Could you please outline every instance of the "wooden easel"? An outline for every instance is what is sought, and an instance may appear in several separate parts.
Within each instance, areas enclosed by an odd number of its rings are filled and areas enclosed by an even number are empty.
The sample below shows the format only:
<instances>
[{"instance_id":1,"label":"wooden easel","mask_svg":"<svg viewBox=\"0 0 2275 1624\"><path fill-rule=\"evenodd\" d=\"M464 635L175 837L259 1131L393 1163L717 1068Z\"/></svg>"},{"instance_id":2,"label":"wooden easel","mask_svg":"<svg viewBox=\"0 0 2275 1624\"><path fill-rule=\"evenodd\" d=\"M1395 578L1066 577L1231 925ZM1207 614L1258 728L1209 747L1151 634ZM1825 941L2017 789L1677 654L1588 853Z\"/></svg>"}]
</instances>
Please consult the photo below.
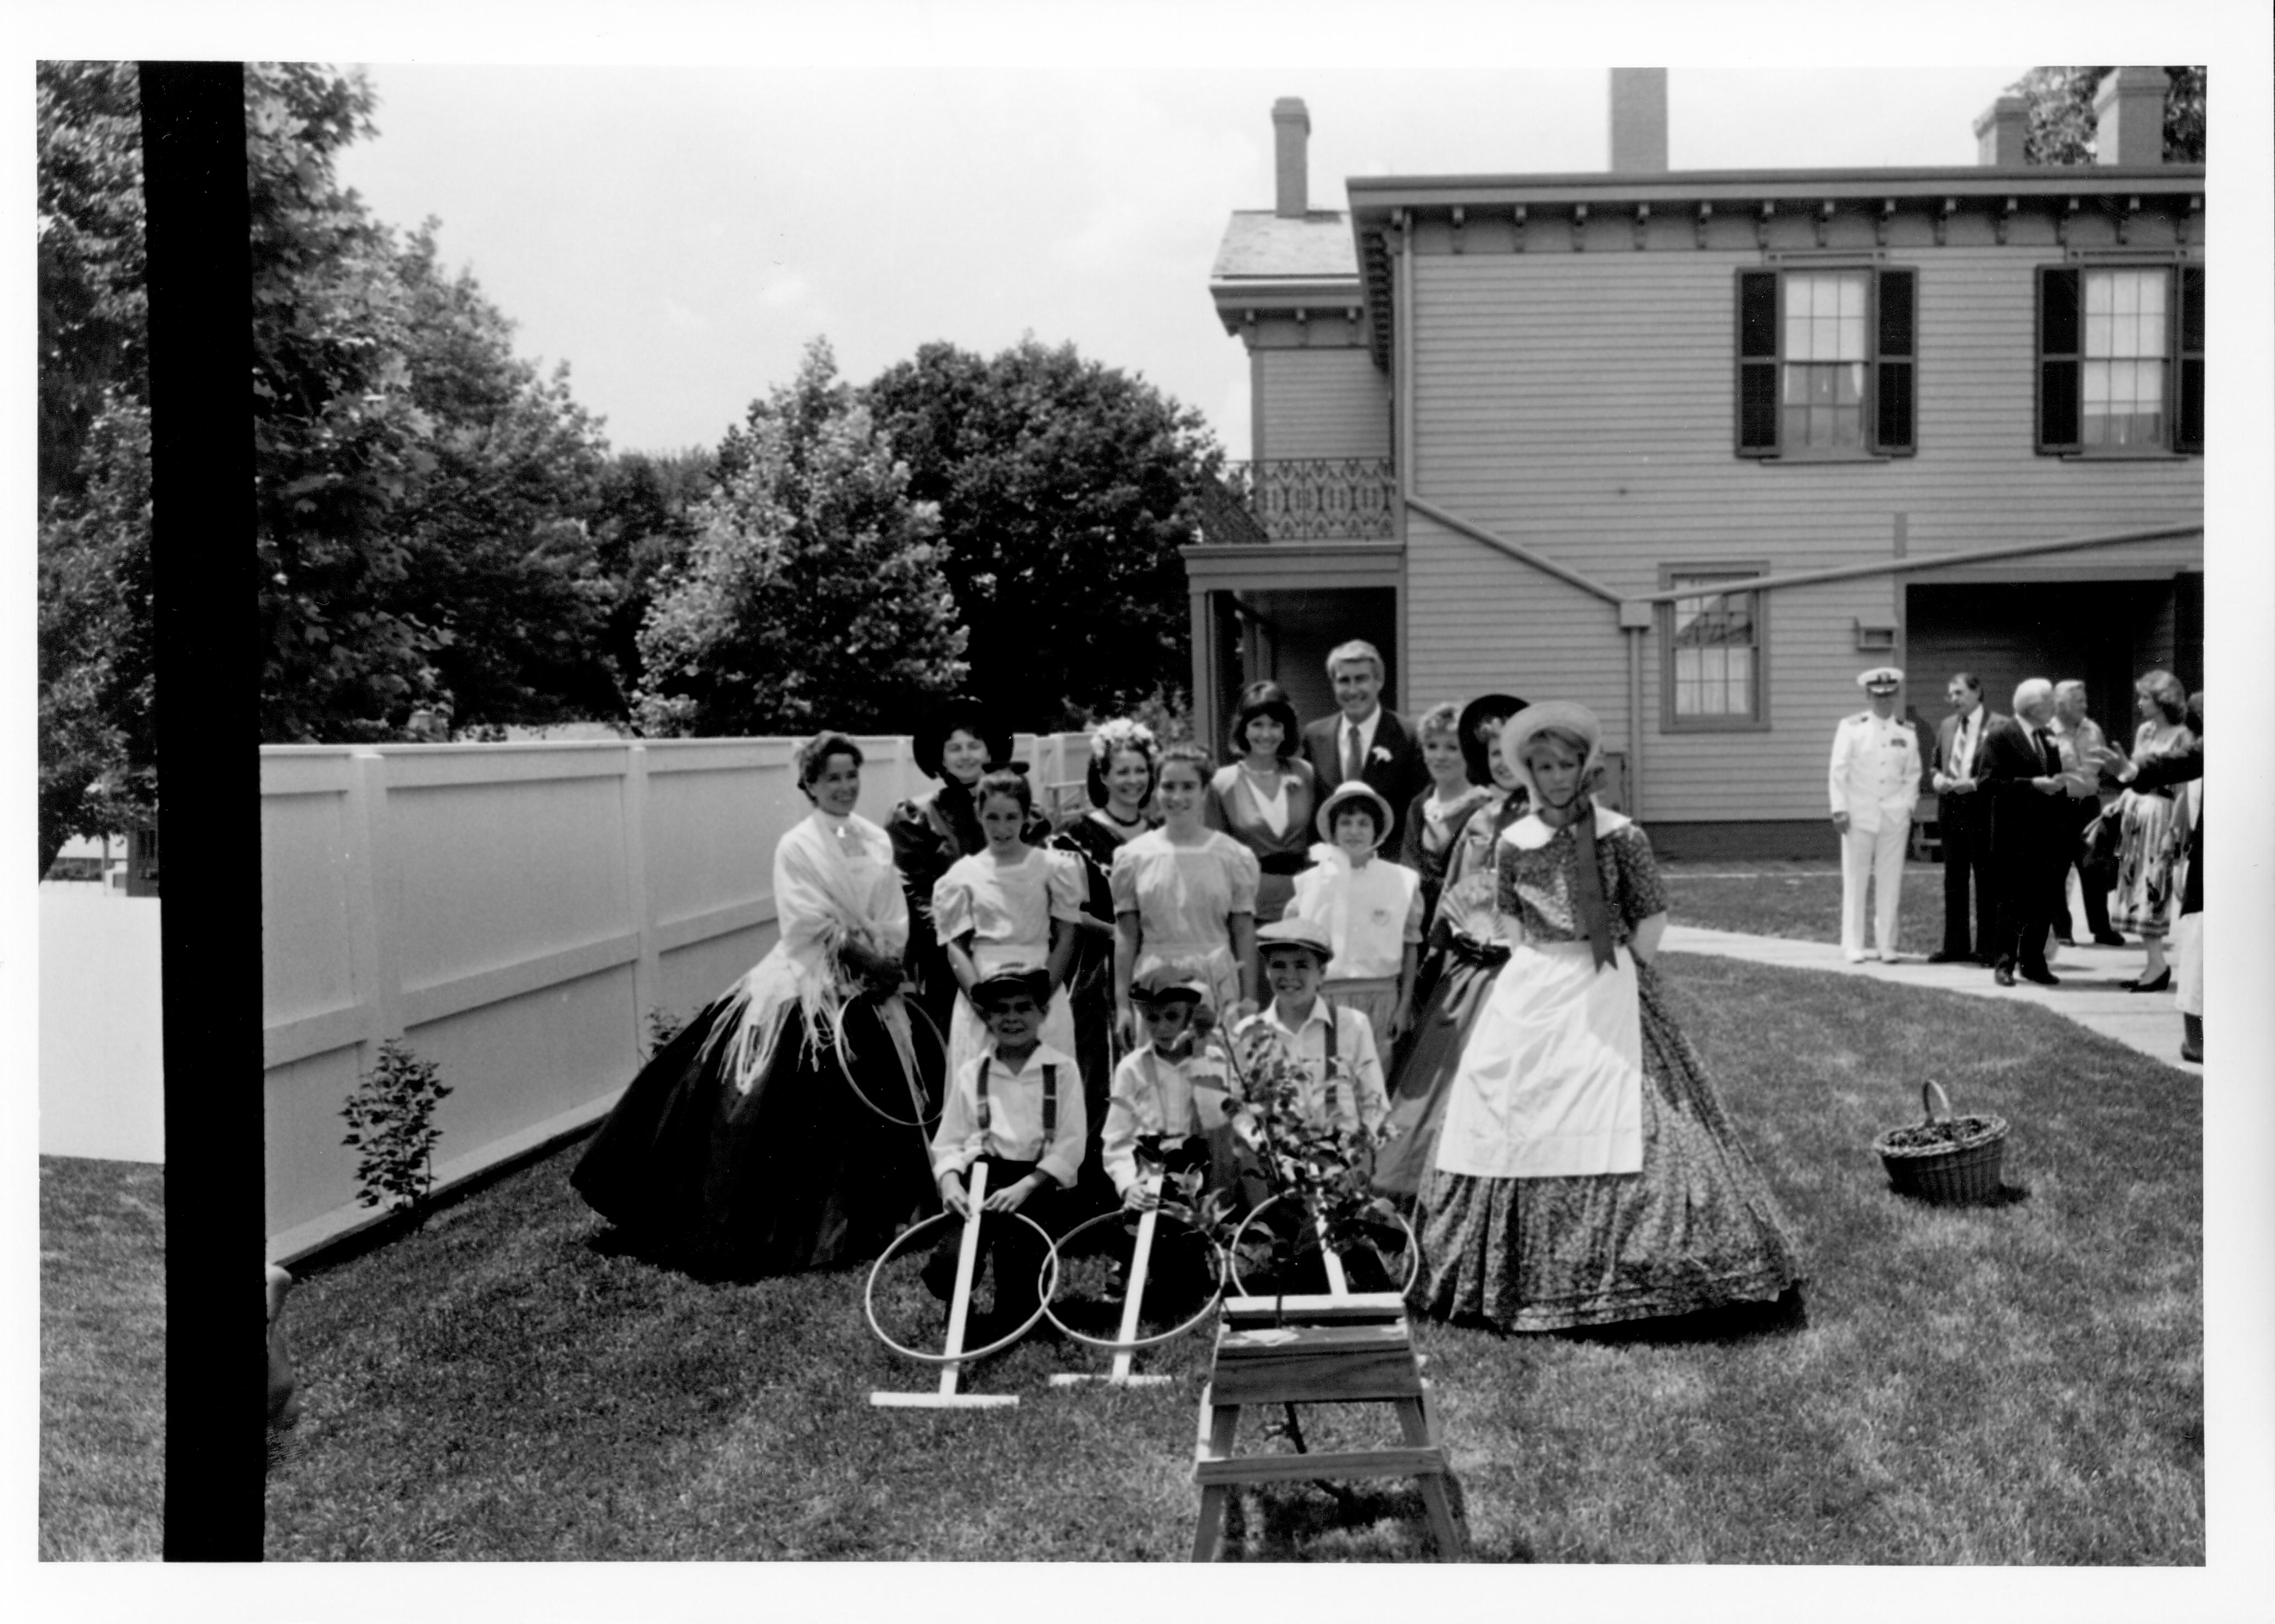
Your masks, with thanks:
<instances>
[{"instance_id":1,"label":"wooden easel","mask_svg":"<svg viewBox=\"0 0 2275 1624\"><path fill-rule=\"evenodd\" d=\"M1138 1340L1142 1302L1159 1216L1158 1205L1165 1177L1158 1169L1147 1174L1143 1182L1155 1202L1142 1211L1126 1285L1126 1295L1116 1341L1129 1345ZM1048 1378L1051 1386L1069 1386L1102 1381L1115 1386L1153 1386L1168 1384L1172 1379L1161 1374L1133 1374L1134 1349L1125 1346L1116 1351L1107 1375L1077 1372L1057 1372Z\"/></svg>"},{"instance_id":2,"label":"wooden easel","mask_svg":"<svg viewBox=\"0 0 2275 1624\"><path fill-rule=\"evenodd\" d=\"M1321 1224L1321 1248L1331 1290L1326 1295L1228 1298L1222 1303L1212 1377L1201 1397L1194 1479L1202 1490L1192 1560L1214 1560L1220 1553L1228 1499L1235 1484L1332 1477L1414 1477L1425 1500L1440 1560L1457 1560L1465 1550L1447 1492L1448 1463L1428 1406L1428 1387L1412 1345L1402 1296L1397 1293L1352 1294ZM1403 1446L1347 1451L1236 1454L1233 1448L1243 1405L1365 1401L1391 1403L1401 1426Z\"/></svg>"},{"instance_id":3,"label":"wooden easel","mask_svg":"<svg viewBox=\"0 0 2275 1624\"><path fill-rule=\"evenodd\" d=\"M971 1394L957 1392L961 1364L954 1359L964 1349L988 1169L985 1161L975 1162L968 1176L967 1202L968 1212L962 1235L944 1351L951 1361L943 1366L935 1392L872 1392L871 1403L875 1407L965 1409L1017 1407L1017 1394Z\"/></svg>"}]
</instances>

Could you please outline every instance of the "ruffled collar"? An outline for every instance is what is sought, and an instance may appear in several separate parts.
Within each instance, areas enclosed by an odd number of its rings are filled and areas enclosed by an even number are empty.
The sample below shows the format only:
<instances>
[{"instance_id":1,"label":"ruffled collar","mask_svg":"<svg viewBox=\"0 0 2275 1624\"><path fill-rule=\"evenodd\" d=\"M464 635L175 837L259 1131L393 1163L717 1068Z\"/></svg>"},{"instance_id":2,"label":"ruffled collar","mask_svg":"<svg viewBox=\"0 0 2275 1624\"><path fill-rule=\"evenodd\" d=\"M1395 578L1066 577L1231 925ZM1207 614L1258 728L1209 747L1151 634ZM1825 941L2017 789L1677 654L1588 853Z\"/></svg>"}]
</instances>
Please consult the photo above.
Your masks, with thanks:
<instances>
[{"instance_id":1,"label":"ruffled collar","mask_svg":"<svg viewBox=\"0 0 2275 1624\"><path fill-rule=\"evenodd\" d=\"M1538 850L1548 844L1558 832L1541 819L1537 810L1530 810L1512 822L1500 836L1502 841L1520 850ZM1595 834L1599 838L1619 828L1627 827L1632 820L1621 813L1597 804L1593 805Z\"/></svg>"}]
</instances>

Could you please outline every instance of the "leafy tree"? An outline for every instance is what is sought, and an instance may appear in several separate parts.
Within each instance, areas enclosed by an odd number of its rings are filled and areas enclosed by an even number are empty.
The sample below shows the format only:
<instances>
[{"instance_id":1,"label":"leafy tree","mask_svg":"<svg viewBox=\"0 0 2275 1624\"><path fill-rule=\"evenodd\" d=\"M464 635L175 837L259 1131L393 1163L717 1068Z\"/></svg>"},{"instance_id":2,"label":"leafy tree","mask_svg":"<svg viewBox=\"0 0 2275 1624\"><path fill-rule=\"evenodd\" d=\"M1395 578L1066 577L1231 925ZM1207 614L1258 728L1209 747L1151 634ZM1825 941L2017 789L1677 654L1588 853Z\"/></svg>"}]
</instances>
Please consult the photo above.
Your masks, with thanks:
<instances>
[{"instance_id":1,"label":"leafy tree","mask_svg":"<svg viewBox=\"0 0 2275 1624\"><path fill-rule=\"evenodd\" d=\"M1151 695L1179 693L1189 677L1187 588L1178 548L1193 540L1192 491L1223 465L1204 419L1138 378L1080 358L1070 344L1049 348L1030 338L989 359L938 342L883 373L865 392L898 453L909 462L911 495L938 504L946 540L946 571L971 640L971 690L1024 728L1050 729L1092 713L1117 713Z\"/></svg>"},{"instance_id":2,"label":"leafy tree","mask_svg":"<svg viewBox=\"0 0 2275 1624\"><path fill-rule=\"evenodd\" d=\"M2106 66L2033 67L2006 93L2022 96L2029 104L2024 146L2025 162L2034 164L2082 165L2095 162L2094 143L2097 125L2094 104L2100 81L2112 69ZM2205 69L2184 66L2165 68L2167 87L2164 108L2163 160L2167 162L2205 162Z\"/></svg>"},{"instance_id":3,"label":"leafy tree","mask_svg":"<svg viewBox=\"0 0 2275 1624\"><path fill-rule=\"evenodd\" d=\"M961 674L964 643L935 548L936 511L908 495L909 475L851 389L840 381L826 340L810 344L794 382L756 402L721 449L722 486L696 508L696 533L684 563L666 570L638 638L646 670L636 708L639 728L649 735L798 733L827 726L858 731L905 728L928 697L949 690Z\"/></svg>"},{"instance_id":4,"label":"leafy tree","mask_svg":"<svg viewBox=\"0 0 2275 1624\"><path fill-rule=\"evenodd\" d=\"M644 675L637 638L664 570L684 561L695 533L695 509L716 484L716 455L709 447L696 447L672 453L620 452L601 469L593 530L597 563L611 591L611 601L601 647L627 693L638 690Z\"/></svg>"}]
</instances>

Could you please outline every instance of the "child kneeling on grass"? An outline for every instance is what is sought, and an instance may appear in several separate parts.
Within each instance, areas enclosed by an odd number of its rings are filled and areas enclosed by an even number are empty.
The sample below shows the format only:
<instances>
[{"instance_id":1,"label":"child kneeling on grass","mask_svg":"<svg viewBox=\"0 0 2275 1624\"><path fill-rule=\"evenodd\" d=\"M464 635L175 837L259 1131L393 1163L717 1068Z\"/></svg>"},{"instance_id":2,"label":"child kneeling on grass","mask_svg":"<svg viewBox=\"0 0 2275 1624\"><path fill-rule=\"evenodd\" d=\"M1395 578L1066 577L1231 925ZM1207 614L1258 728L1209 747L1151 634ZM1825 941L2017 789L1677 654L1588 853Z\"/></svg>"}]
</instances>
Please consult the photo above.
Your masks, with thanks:
<instances>
[{"instance_id":1,"label":"child kneeling on grass","mask_svg":"<svg viewBox=\"0 0 2275 1624\"><path fill-rule=\"evenodd\" d=\"M1292 916L1257 931L1266 984L1274 994L1272 1003L1241 1023L1236 1034L1244 1039L1260 1029L1272 1034L1307 1075L1308 1084L1298 1102L1299 1115L1309 1122L1374 1134L1390 1110L1372 1025L1365 1014L1324 995L1325 970L1334 956L1324 929L1312 919ZM1300 1228L1302 1215L1274 1207L1270 1225L1289 1246L1299 1250L1309 1244ZM1354 1291L1388 1289L1391 1283L1376 1266L1353 1268L1349 1283Z\"/></svg>"},{"instance_id":2,"label":"child kneeling on grass","mask_svg":"<svg viewBox=\"0 0 2275 1624\"><path fill-rule=\"evenodd\" d=\"M1083 1088L1076 1061L1040 1041L1039 1031L1051 992L1050 974L1039 966L1007 965L976 981L966 993L990 1034L986 1050L965 1062L953 1080L932 1145L933 1166L943 1205L959 1217L970 1217L964 1175L982 1159L990 1169L984 1212L1024 1215L1048 1228L1058 1193L1073 1186L1084 1157L1085 1129ZM1047 1243L1023 1222L982 1224L973 1282L993 1263L995 1288L994 1311L971 1328L968 1342L974 1345L1006 1336L1037 1312L1039 1277L1047 1258ZM961 1235L953 1232L938 1244L922 1271L926 1286L943 1301L952 1296Z\"/></svg>"},{"instance_id":3,"label":"child kneeling on grass","mask_svg":"<svg viewBox=\"0 0 2275 1624\"><path fill-rule=\"evenodd\" d=\"M1102 1163L1126 1209L1134 1212L1158 1205L1160 1197L1147 1190L1146 1175L1158 1169L1172 1198L1179 1195L1179 1175L1196 1172L1202 1176L1201 1200L1213 1189L1239 1198L1239 1178L1230 1118L1235 1105L1222 1062L1201 1046L1215 1019L1204 972L1190 965L1165 963L1135 979L1130 995L1141 1016L1146 1041L1122 1060L1115 1071L1101 1143ZM1207 1289L1206 1257L1199 1235L1189 1228L1158 1232L1152 1277L1173 1283L1177 1295Z\"/></svg>"},{"instance_id":4,"label":"child kneeling on grass","mask_svg":"<svg viewBox=\"0 0 2275 1624\"><path fill-rule=\"evenodd\" d=\"M1317 812L1316 828L1324 844L1311 848L1316 865L1298 876L1287 917L1310 919L1323 931L1335 968L1325 988L1336 1001L1362 1012L1382 1041L1394 1044L1411 1024L1411 1004L1422 933L1424 903L1421 877L1414 869L1376 855L1393 820L1389 802L1361 780L1339 785Z\"/></svg>"}]
</instances>

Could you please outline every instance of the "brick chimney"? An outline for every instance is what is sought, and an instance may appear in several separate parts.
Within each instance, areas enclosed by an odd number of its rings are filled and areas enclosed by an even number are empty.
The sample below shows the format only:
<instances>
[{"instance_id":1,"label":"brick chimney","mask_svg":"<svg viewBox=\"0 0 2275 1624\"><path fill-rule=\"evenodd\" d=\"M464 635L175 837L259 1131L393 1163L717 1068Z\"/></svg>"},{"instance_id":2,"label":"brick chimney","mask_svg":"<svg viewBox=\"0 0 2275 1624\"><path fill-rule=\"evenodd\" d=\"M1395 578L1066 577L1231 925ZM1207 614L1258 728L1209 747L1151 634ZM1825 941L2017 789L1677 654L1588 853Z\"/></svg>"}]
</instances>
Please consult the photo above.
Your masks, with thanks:
<instances>
[{"instance_id":1,"label":"brick chimney","mask_svg":"<svg viewBox=\"0 0 2275 1624\"><path fill-rule=\"evenodd\" d=\"M2095 110L2097 119L2096 161L2099 165L2155 166L2163 162L2163 108L2167 82L2164 70L2152 66L2118 67L2104 78L2096 91Z\"/></svg>"},{"instance_id":2,"label":"brick chimney","mask_svg":"<svg viewBox=\"0 0 2275 1624\"><path fill-rule=\"evenodd\" d=\"M1307 147L1310 125L1305 102L1299 97L1281 97L1274 102L1272 114L1275 135L1276 160L1276 215L1282 218L1303 219L1307 214Z\"/></svg>"},{"instance_id":3,"label":"brick chimney","mask_svg":"<svg viewBox=\"0 0 2275 1624\"><path fill-rule=\"evenodd\" d=\"M1978 140L1978 164L1984 167L2017 168L2026 164L2025 148L2028 102L2020 95L2002 95L1976 120L1973 128Z\"/></svg>"},{"instance_id":4,"label":"brick chimney","mask_svg":"<svg viewBox=\"0 0 2275 1624\"><path fill-rule=\"evenodd\" d=\"M1666 173L1668 164L1667 94L1667 71L1664 68L1614 68L1610 70L1610 169L1621 173Z\"/></svg>"}]
</instances>

